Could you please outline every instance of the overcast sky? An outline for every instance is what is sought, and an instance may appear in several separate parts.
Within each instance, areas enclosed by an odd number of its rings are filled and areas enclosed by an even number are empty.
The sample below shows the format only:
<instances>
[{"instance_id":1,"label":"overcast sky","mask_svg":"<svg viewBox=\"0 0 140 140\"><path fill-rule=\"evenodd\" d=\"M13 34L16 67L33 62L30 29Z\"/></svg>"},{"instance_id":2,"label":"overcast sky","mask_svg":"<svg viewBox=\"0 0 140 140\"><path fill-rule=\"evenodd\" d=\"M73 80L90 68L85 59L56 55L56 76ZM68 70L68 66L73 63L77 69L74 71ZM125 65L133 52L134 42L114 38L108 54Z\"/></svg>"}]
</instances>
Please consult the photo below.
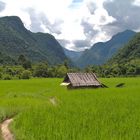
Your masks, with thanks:
<instances>
[{"instance_id":1,"label":"overcast sky","mask_svg":"<svg viewBox=\"0 0 140 140\"><path fill-rule=\"evenodd\" d=\"M95 43L101 41L106 41L112 37L112 36L118 32L125 31L123 30L130 29L136 31L140 31L140 20L139 16L140 12L140 0L0 0L0 16L8 16L15 15L20 17L24 24L26 28L34 32L42 32L49 33L55 36L56 39L60 42L62 46L74 50L82 50L91 47Z\"/></svg>"}]
</instances>

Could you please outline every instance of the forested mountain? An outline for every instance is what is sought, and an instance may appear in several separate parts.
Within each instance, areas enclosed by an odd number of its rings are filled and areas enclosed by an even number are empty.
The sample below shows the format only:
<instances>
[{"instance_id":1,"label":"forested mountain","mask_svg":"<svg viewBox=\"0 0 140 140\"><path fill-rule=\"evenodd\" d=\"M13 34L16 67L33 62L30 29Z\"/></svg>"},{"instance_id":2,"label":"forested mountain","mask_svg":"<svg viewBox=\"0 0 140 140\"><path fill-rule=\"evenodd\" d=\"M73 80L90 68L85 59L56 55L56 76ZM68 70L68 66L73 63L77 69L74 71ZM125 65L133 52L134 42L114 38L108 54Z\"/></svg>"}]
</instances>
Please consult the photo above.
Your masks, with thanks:
<instances>
[{"instance_id":1,"label":"forested mountain","mask_svg":"<svg viewBox=\"0 0 140 140\"><path fill-rule=\"evenodd\" d=\"M123 65L127 67L129 65L136 67L140 64L140 33L137 34L133 31L127 30L112 37L112 39L106 42L101 42L97 43L91 47L91 49L80 52L69 51L65 49L63 50L61 46L52 35L43 33L33 33L25 28L22 22L19 17L13 16L9 16L11 17L4 17L0 18L0 64L16 64L18 59L20 55L24 55L27 59L34 63L39 62L46 62L52 65L58 64L66 62L67 59L70 63L69 57L74 61L76 61L76 64L80 67L85 67L89 65L100 65L106 63L107 68L112 66L118 68L118 66ZM121 49L117 55L116 55L111 59L110 59L120 48L124 46L125 44L125 47ZM129 43L127 42L132 38L133 38ZM134 38L135 33L136 35Z\"/></svg>"},{"instance_id":2,"label":"forested mountain","mask_svg":"<svg viewBox=\"0 0 140 140\"><path fill-rule=\"evenodd\" d=\"M0 18L0 50L1 54L5 55L10 58L12 58L6 60L7 62L11 63L11 60L16 61L20 55L25 55L30 61L35 62L46 61L50 64L58 64L62 63L66 60L68 59L64 53L64 52L61 46L52 35L45 33L33 33L26 29L23 24L19 17L13 16L9 16L11 17L4 17ZM5 60L3 59L5 59L4 56L0 63L4 62Z\"/></svg>"},{"instance_id":3,"label":"forested mountain","mask_svg":"<svg viewBox=\"0 0 140 140\"><path fill-rule=\"evenodd\" d=\"M99 66L93 65L91 65L84 70L88 71L91 72L91 71L96 73L99 75L97 76L106 77L110 77L127 76L136 76L140 75L140 33L137 33L128 43L118 50L118 52L110 59L103 65Z\"/></svg>"},{"instance_id":4,"label":"forested mountain","mask_svg":"<svg viewBox=\"0 0 140 140\"><path fill-rule=\"evenodd\" d=\"M140 33L137 33L132 40L129 41L128 44L127 44L122 48L121 48L117 54L113 57L112 56L112 60L111 58L108 63L129 63L135 60L140 60Z\"/></svg>"},{"instance_id":5,"label":"forested mountain","mask_svg":"<svg viewBox=\"0 0 140 140\"><path fill-rule=\"evenodd\" d=\"M136 33L130 30L126 30L126 31L119 33L112 37L109 41L105 42L100 42L95 44L90 48L92 49L86 50L85 51L77 61L76 64L80 67L85 67L89 65L99 65L104 64L108 60L122 47L133 37Z\"/></svg>"},{"instance_id":6,"label":"forested mountain","mask_svg":"<svg viewBox=\"0 0 140 140\"><path fill-rule=\"evenodd\" d=\"M122 48L121 48L117 54L108 61L106 65L111 68L115 70L115 69L119 69L119 71L123 74L121 75L130 74L140 74L140 33L137 33L132 40L130 40L128 44L127 44Z\"/></svg>"},{"instance_id":7,"label":"forested mountain","mask_svg":"<svg viewBox=\"0 0 140 140\"><path fill-rule=\"evenodd\" d=\"M0 51L0 64L4 64L5 65L10 64L11 65L16 64L16 61L12 58L11 57L6 55L7 54L2 54Z\"/></svg>"}]
</instances>

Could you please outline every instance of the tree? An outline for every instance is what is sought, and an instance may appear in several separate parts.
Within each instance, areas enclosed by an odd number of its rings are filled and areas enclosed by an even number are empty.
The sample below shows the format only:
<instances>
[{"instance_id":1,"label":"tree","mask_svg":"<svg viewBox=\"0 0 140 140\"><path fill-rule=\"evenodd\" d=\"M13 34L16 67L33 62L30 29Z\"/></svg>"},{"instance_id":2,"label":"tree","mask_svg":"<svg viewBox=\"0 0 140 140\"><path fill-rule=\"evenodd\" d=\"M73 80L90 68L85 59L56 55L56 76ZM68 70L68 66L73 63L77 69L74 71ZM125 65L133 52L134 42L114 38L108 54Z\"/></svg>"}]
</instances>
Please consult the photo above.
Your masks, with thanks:
<instances>
[{"instance_id":1,"label":"tree","mask_svg":"<svg viewBox=\"0 0 140 140\"><path fill-rule=\"evenodd\" d=\"M57 77L64 77L68 71L69 70L65 67L67 66L61 65L59 66L58 66L56 71L57 73Z\"/></svg>"},{"instance_id":2,"label":"tree","mask_svg":"<svg viewBox=\"0 0 140 140\"><path fill-rule=\"evenodd\" d=\"M24 55L20 55L18 58L18 62L21 66L26 60L26 59Z\"/></svg>"},{"instance_id":3,"label":"tree","mask_svg":"<svg viewBox=\"0 0 140 140\"><path fill-rule=\"evenodd\" d=\"M25 56L24 55L20 55L18 58L18 64L19 62L20 66L21 64L24 69L28 69L32 67L31 65L31 61L27 60Z\"/></svg>"},{"instance_id":4,"label":"tree","mask_svg":"<svg viewBox=\"0 0 140 140\"><path fill-rule=\"evenodd\" d=\"M24 61L22 65L24 69L27 69L32 68L31 63L29 60L25 60L27 61Z\"/></svg>"},{"instance_id":5,"label":"tree","mask_svg":"<svg viewBox=\"0 0 140 140\"><path fill-rule=\"evenodd\" d=\"M34 76L37 77L48 77L48 68L47 64L41 63L37 65L34 69Z\"/></svg>"},{"instance_id":6,"label":"tree","mask_svg":"<svg viewBox=\"0 0 140 140\"><path fill-rule=\"evenodd\" d=\"M31 77L31 72L29 70L25 70L21 73L20 78L21 79L30 79Z\"/></svg>"},{"instance_id":7,"label":"tree","mask_svg":"<svg viewBox=\"0 0 140 140\"><path fill-rule=\"evenodd\" d=\"M68 60L65 60L64 62L64 66L68 69L69 67Z\"/></svg>"}]
</instances>

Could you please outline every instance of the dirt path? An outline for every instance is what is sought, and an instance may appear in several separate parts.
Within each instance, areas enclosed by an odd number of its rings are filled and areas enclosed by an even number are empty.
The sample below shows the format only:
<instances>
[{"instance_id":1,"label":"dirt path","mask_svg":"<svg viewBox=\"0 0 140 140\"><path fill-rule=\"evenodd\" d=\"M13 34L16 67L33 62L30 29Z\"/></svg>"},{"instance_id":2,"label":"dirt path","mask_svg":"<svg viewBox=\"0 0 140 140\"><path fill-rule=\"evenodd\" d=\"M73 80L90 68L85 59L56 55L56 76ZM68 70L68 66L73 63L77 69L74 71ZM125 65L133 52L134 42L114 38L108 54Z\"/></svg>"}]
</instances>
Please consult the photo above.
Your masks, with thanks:
<instances>
[{"instance_id":1,"label":"dirt path","mask_svg":"<svg viewBox=\"0 0 140 140\"><path fill-rule=\"evenodd\" d=\"M1 130L2 138L5 140L14 140L13 135L10 131L8 127L9 127L9 124L13 121L12 117L11 119L7 119L1 123L3 124L0 125L1 126Z\"/></svg>"},{"instance_id":2,"label":"dirt path","mask_svg":"<svg viewBox=\"0 0 140 140\"><path fill-rule=\"evenodd\" d=\"M56 106L57 105L57 101L55 97L51 97L49 100L50 101L52 105Z\"/></svg>"}]
</instances>

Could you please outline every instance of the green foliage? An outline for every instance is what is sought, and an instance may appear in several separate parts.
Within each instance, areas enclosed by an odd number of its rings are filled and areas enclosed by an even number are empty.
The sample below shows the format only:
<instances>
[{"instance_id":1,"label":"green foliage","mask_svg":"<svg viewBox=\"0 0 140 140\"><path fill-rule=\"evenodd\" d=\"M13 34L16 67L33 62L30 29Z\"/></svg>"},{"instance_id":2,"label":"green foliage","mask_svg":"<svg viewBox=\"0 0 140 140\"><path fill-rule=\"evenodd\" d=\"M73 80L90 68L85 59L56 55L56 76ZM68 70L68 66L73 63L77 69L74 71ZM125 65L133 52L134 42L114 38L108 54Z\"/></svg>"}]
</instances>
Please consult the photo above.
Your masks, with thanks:
<instances>
[{"instance_id":1,"label":"green foliage","mask_svg":"<svg viewBox=\"0 0 140 140\"><path fill-rule=\"evenodd\" d=\"M18 64L19 62L20 66L21 64L24 69L28 69L32 68L31 63L28 59L27 61L27 59L24 55L20 55L18 58Z\"/></svg>"},{"instance_id":2,"label":"green foliage","mask_svg":"<svg viewBox=\"0 0 140 140\"><path fill-rule=\"evenodd\" d=\"M31 69L32 68L31 63L29 60L25 60L27 61L24 61L22 65L24 69Z\"/></svg>"},{"instance_id":3,"label":"green foliage","mask_svg":"<svg viewBox=\"0 0 140 140\"><path fill-rule=\"evenodd\" d=\"M56 77L64 77L68 71L67 67L65 65L61 65L57 67L56 72L57 73Z\"/></svg>"},{"instance_id":4,"label":"green foliage","mask_svg":"<svg viewBox=\"0 0 140 140\"><path fill-rule=\"evenodd\" d=\"M48 65L43 63L39 63L41 64L36 65L34 69L34 74L32 74L36 77L48 77Z\"/></svg>"},{"instance_id":5,"label":"green foliage","mask_svg":"<svg viewBox=\"0 0 140 140\"><path fill-rule=\"evenodd\" d=\"M21 54L21 56L20 54L18 58L18 62L21 66L26 60L25 56Z\"/></svg>"},{"instance_id":6,"label":"green foliage","mask_svg":"<svg viewBox=\"0 0 140 140\"><path fill-rule=\"evenodd\" d=\"M2 79L2 73L0 71L0 79Z\"/></svg>"},{"instance_id":7,"label":"green foliage","mask_svg":"<svg viewBox=\"0 0 140 140\"><path fill-rule=\"evenodd\" d=\"M7 66L5 68L5 73L11 75L11 76L14 75L14 72L12 68Z\"/></svg>"},{"instance_id":8,"label":"green foliage","mask_svg":"<svg viewBox=\"0 0 140 140\"><path fill-rule=\"evenodd\" d=\"M50 66L46 63L40 63L38 64L32 66L34 67L28 67L28 70L27 67L23 67L23 65L11 66L2 66L0 67L0 71L1 75L11 75L9 76L13 79L28 79L31 77L26 75L30 75L34 77L45 77L43 78L50 77L63 77L65 76L67 72L73 72L78 70L76 69L69 68L67 64L65 63L61 65L51 66ZM27 62L26 59L25 61ZM31 74L26 74L29 73Z\"/></svg>"},{"instance_id":9,"label":"green foliage","mask_svg":"<svg viewBox=\"0 0 140 140\"><path fill-rule=\"evenodd\" d=\"M140 59L139 61L140 57L140 33L137 33L132 40L121 49L119 51L108 63L113 63L111 64L116 63L125 64L129 65L127 64L132 65L130 64L134 65L133 64L135 65L136 64L140 64Z\"/></svg>"},{"instance_id":10,"label":"green foliage","mask_svg":"<svg viewBox=\"0 0 140 140\"><path fill-rule=\"evenodd\" d=\"M11 57L5 54L0 52L0 65L15 65L17 63L16 60L15 60Z\"/></svg>"},{"instance_id":11,"label":"green foliage","mask_svg":"<svg viewBox=\"0 0 140 140\"><path fill-rule=\"evenodd\" d=\"M11 75L7 74L6 74L4 75L3 76L3 80L11 80L12 79Z\"/></svg>"},{"instance_id":12,"label":"green foliage","mask_svg":"<svg viewBox=\"0 0 140 140\"><path fill-rule=\"evenodd\" d=\"M29 70L25 70L21 73L20 78L21 79L30 79L31 77L31 72Z\"/></svg>"},{"instance_id":13,"label":"green foliage","mask_svg":"<svg viewBox=\"0 0 140 140\"><path fill-rule=\"evenodd\" d=\"M137 33L132 40L121 49L118 52L115 56L108 61L105 65L99 66L91 66L86 68L85 70L96 72L99 76L104 77L110 77L127 76L136 76L140 75L140 33Z\"/></svg>"},{"instance_id":14,"label":"green foliage","mask_svg":"<svg viewBox=\"0 0 140 140\"><path fill-rule=\"evenodd\" d=\"M128 76L136 75L140 75L140 33L137 33L132 40L121 49L120 50L112 59L108 61L107 65L111 66L112 69L117 69L115 68L113 67L116 66L118 70L116 71L120 74L119 75L127 75L125 76L130 75ZM119 72L120 70L120 73Z\"/></svg>"}]
</instances>

